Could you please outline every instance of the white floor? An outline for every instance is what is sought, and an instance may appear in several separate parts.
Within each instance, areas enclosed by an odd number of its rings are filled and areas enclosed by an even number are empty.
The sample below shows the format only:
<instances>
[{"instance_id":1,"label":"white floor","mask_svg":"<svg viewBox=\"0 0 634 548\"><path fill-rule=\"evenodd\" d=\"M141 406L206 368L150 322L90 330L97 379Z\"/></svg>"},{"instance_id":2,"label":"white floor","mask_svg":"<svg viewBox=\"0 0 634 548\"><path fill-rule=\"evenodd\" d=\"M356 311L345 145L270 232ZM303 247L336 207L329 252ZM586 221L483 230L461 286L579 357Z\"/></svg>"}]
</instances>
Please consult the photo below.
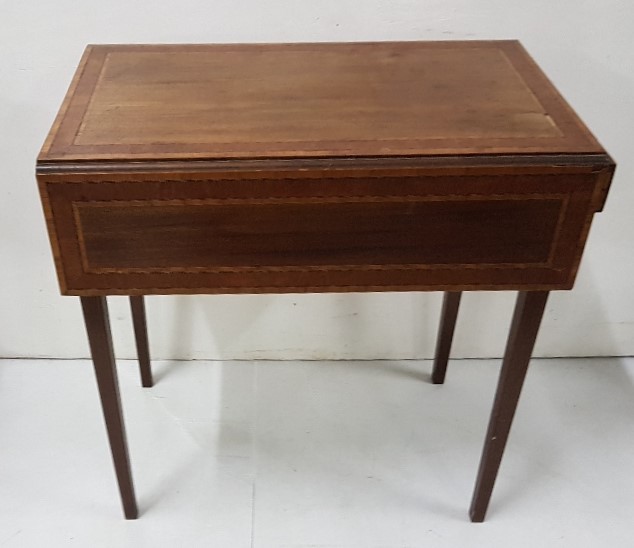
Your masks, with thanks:
<instances>
[{"instance_id":1,"label":"white floor","mask_svg":"<svg viewBox=\"0 0 634 548\"><path fill-rule=\"evenodd\" d=\"M156 386L142 390L134 362L120 362L119 371L134 475L141 516L136 522L123 520L90 362L86 361L0 360L0 547L255 547L259 548L550 547L633 547L634 504L634 359L562 359L533 361L485 524L470 524L467 512L499 366L496 360L451 361L446 385L437 387L429 383L430 362L155 362Z\"/></svg>"}]
</instances>

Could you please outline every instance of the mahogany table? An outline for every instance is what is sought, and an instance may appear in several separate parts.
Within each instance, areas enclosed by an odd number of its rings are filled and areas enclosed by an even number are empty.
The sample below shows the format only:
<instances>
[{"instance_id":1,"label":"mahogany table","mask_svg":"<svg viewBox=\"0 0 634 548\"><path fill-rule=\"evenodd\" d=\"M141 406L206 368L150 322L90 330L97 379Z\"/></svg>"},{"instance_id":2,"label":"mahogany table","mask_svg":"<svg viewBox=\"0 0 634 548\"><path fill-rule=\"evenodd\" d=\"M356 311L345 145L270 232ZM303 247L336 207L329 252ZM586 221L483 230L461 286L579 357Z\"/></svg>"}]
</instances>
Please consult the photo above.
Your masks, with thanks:
<instances>
[{"instance_id":1,"label":"mahogany table","mask_svg":"<svg viewBox=\"0 0 634 548\"><path fill-rule=\"evenodd\" d=\"M432 381L443 383L461 291L519 290L470 512L471 520L483 522L549 291L571 289L594 214L602 209L614 169L612 160L524 50L516 41L472 41L465 42L227 45L89 45L37 162L37 177L62 294L80 296L125 516L137 518L106 305L106 295L130 295L144 387L152 384L142 295L172 294L398 291L446 291Z\"/></svg>"}]
</instances>

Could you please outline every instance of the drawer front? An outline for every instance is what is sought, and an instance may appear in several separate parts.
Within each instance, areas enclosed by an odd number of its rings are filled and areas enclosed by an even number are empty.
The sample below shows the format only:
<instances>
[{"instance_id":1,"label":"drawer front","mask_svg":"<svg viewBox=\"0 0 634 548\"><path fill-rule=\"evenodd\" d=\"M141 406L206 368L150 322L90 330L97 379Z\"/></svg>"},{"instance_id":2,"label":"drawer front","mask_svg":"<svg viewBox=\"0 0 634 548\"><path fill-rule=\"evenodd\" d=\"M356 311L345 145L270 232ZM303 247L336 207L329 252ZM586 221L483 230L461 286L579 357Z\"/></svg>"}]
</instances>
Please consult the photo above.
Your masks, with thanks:
<instances>
[{"instance_id":1,"label":"drawer front","mask_svg":"<svg viewBox=\"0 0 634 548\"><path fill-rule=\"evenodd\" d=\"M438 178L283 180L240 180L48 182L42 183L63 291L69 294L200 293L388 290L569 288L591 219L592 176L559 176L549 179L543 176L458 178L443 178L440 186Z\"/></svg>"},{"instance_id":2,"label":"drawer front","mask_svg":"<svg viewBox=\"0 0 634 548\"><path fill-rule=\"evenodd\" d=\"M442 201L429 197L397 197L384 197L290 200L286 199L250 200L206 200L158 201L150 203L128 201L76 203L74 208L85 271L95 273L115 271L178 269L241 269L315 266L325 268L400 265L421 265L432 266L512 263L539 266L548 266L556 229L565 207L565 197L526 198L513 196L495 200L483 197L468 199L460 197Z\"/></svg>"}]
</instances>

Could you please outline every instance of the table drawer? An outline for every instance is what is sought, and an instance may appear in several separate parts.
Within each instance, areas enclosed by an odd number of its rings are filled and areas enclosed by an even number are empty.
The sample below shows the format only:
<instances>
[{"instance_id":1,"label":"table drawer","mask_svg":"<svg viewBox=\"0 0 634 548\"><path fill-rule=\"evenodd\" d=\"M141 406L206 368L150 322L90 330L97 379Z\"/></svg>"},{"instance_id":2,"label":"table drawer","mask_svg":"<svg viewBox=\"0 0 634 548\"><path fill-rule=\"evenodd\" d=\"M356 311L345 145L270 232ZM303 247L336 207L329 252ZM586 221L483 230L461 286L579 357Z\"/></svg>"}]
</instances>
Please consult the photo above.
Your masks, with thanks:
<instances>
[{"instance_id":1,"label":"table drawer","mask_svg":"<svg viewBox=\"0 0 634 548\"><path fill-rule=\"evenodd\" d=\"M74 204L74 210L85 271L95 273L135 270L245 268L329 266L448 265L503 264L548 265L556 232L566 204L565 196L531 198L512 196L498 199L455 197L447 201L428 197L389 197L248 200L97 201Z\"/></svg>"},{"instance_id":2,"label":"table drawer","mask_svg":"<svg viewBox=\"0 0 634 548\"><path fill-rule=\"evenodd\" d=\"M210 292L408 290L474 286L483 288L562 287L569 284L578 260L577 250L587 228L592 185L584 191L568 189L559 175L558 187L545 192L542 184L525 177L522 184L504 181L505 192L491 192L491 180L483 193L476 192L483 181L473 181L472 192L432 193L431 180L410 179L389 188L374 181L355 180L352 185L322 182L318 196L312 182L293 188L287 184L259 182L258 191L243 192L246 182L217 181L101 183L54 183L44 185L57 240L59 274L69 294L95 294L108 287L122 293L161 293L164 287L183 292ZM452 190L445 177L443 189Z\"/></svg>"}]
</instances>

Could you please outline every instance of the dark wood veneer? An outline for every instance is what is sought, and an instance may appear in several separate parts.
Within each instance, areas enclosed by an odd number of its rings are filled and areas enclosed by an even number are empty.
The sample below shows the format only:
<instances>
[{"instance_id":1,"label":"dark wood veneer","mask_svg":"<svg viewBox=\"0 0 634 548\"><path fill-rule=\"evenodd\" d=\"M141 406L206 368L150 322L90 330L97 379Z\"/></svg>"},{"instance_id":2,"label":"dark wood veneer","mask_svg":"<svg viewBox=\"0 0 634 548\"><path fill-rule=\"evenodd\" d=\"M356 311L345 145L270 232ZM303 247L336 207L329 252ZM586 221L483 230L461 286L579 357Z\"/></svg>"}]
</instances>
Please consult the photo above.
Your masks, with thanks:
<instances>
[{"instance_id":1,"label":"dark wood veneer","mask_svg":"<svg viewBox=\"0 0 634 548\"><path fill-rule=\"evenodd\" d=\"M371 266L388 268L392 265L418 267L513 264L548 266L556 231L565 212L565 197L480 197L476 199L436 197L347 197L349 198L193 200L74 202L74 208L85 271L91 273L157 271L168 273L184 271L231 271L307 267L342 269Z\"/></svg>"},{"instance_id":2,"label":"dark wood veneer","mask_svg":"<svg viewBox=\"0 0 634 548\"><path fill-rule=\"evenodd\" d=\"M567 289L573 281L589 222L599 206L602 168L536 175L533 168L500 174L487 166L454 176L455 168L433 168L428 176L423 169L382 171L343 172L341 177L324 176L324 171L295 173L226 174L222 180L209 173L161 181L146 173L94 176L88 180L80 175L40 175L41 186L56 242L59 274L64 293L81 295L108 294L112 289L120 294L254 292L323 291L359 291L367 284L368 290L473 289Z\"/></svg>"}]
</instances>

